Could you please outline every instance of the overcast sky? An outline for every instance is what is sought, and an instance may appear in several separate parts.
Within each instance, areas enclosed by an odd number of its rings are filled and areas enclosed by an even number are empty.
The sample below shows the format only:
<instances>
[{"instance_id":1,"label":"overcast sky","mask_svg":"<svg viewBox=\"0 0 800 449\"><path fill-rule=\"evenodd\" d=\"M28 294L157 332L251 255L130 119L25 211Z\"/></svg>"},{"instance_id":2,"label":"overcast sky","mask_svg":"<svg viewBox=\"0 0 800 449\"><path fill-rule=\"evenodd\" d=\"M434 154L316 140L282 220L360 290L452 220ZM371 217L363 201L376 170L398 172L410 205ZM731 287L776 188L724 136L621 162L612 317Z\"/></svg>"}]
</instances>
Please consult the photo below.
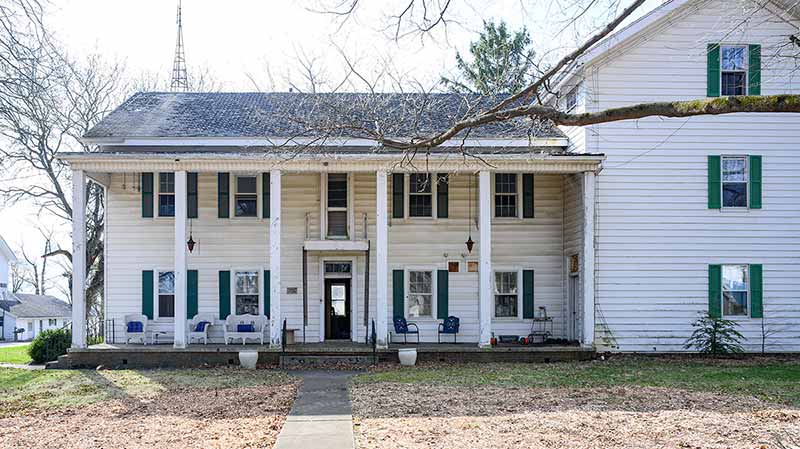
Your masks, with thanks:
<instances>
[{"instance_id":1,"label":"overcast sky","mask_svg":"<svg viewBox=\"0 0 800 449\"><path fill-rule=\"evenodd\" d=\"M344 73L340 49L366 73L373 73L389 62L409 80L417 80L429 85L454 70L456 49L465 53L471 40L475 40L484 20L505 20L513 31L526 25L534 41L535 49L560 55L576 41L576 30L563 28L561 5L571 3L563 0L500 0L496 1L460 0L448 15L456 21L427 39L412 36L395 41L387 37L388 14L397 13L405 3L397 0L363 0L357 15L343 25L334 16L311 11L335 2L275 0L183 0L183 17L185 51L190 74L199 67L207 68L222 85L223 90L262 90L287 90L287 76L296 77L298 55L303 54L323 68L329 83L337 84ZM166 80L170 75L175 46L177 0L52 0L46 23L75 59L97 52L107 59L123 62L128 77L135 78L145 73ZM43 219L31 205L19 204L0 210L0 233L16 251L23 242L32 250L39 247L39 236L33 227ZM68 229L61 228L61 245L69 246ZM651 0L645 11L657 5L660 0ZM585 26L577 32L586 33L590 27Z\"/></svg>"}]
</instances>

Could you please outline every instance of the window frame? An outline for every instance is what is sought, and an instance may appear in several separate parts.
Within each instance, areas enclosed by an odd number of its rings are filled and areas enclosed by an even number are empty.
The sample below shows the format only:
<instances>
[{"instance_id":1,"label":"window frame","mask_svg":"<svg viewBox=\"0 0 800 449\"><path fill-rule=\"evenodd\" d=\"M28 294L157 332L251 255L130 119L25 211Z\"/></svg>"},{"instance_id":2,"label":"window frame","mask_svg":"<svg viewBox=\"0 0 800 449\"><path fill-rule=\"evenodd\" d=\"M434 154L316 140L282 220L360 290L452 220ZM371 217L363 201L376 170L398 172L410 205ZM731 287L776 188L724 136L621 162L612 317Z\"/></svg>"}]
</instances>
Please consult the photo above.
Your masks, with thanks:
<instances>
[{"instance_id":1,"label":"window frame","mask_svg":"<svg viewBox=\"0 0 800 449\"><path fill-rule=\"evenodd\" d=\"M437 282L437 268L432 266L410 266L405 268L404 273L404 312L409 321L419 322L434 321L438 321L437 316L437 291L438 287ZM427 316L411 317L410 312L410 296L412 293L410 288L411 272L429 272L431 275L431 315ZM426 294L424 293L414 293L417 294Z\"/></svg>"},{"instance_id":2,"label":"window frame","mask_svg":"<svg viewBox=\"0 0 800 449\"><path fill-rule=\"evenodd\" d=\"M229 190L230 201L229 210L229 216L231 219L246 220L261 220L263 214L261 201L263 193L262 190L262 179L263 174L259 173L231 173L230 179ZM236 214L237 197L240 195L254 195L251 193L244 193L240 194L238 191L238 179L244 177L254 177L256 186L255 198L256 204L256 211L254 216L242 216Z\"/></svg>"},{"instance_id":3,"label":"window frame","mask_svg":"<svg viewBox=\"0 0 800 449\"><path fill-rule=\"evenodd\" d=\"M58 322L58 320L56 319L51 319L53 318L49 319L48 320L48 327L56 327Z\"/></svg>"},{"instance_id":4,"label":"window frame","mask_svg":"<svg viewBox=\"0 0 800 449\"><path fill-rule=\"evenodd\" d=\"M155 210L153 215L155 217L169 219L174 219L175 215L176 199L175 189L176 191L175 172L156 172L154 175L154 190L155 202L154 206ZM170 215L161 215L160 198L163 196L171 196L173 199L173 213ZM168 175L172 175L172 192L162 192L161 185L161 174Z\"/></svg>"},{"instance_id":5,"label":"window frame","mask_svg":"<svg viewBox=\"0 0 800 449\"><path fill-rule=\"evenodd\" d=\"M722 263L720 265L721 281L719 302L720 300L720 317L727 319L742 320L751 318L752 282L750 278L750 263ZM732 292L746 292L744 313L740 314L726 314L725 311L724 295L726 290L725 287L725 267L744 267L744 270L746 282L746 290L729 290Z\"/></svg>"},{"instance_id":6,"label":"window frame","mask_svg":"<svg viewBox=\"0 0 800 449\"><path fill-rule=\"evenodd\" d=\"M329 173L325 172L320 174L320 240L338 240L351 241L356 239L355 234L354 203L354 189L353 191L354 178L353 173L347 172L334 172L331 174L345 174L347 178L347 208L328 208L328 177ZM345 211L347 218L347 236L329 236L328 229L328 212L332 210L335 211Z\"/></svg>"},{"instance_id":7,"label":"window frame","mask_svg":"<svg viewBox=\"0 0 800 449\"><path fill-rule=\"evenodd\" d=\"M579 83L574 86L568 91L564 97L564 112L570 113L576 110L580 104L580 90L581 84ZM570 105L571 99L573 99L573 103Z\"/></svg>"},{"instance_id":8,"label":"window frame","mask_svg":"<svg viewBox=\"0 0 800 449\"><path fill-rule=\"evenodd\" d=\"M736 154L729 154L725 155L720 155L720 210L725 211L745 211L749 210L750 200L750 159L748 155ZM745 184L746 200L744 206L725 206L725 184ZM742 159L744 162L744 181L725 181L724 178L725 174L724 163L726 159Z\"/></svg>"},{"instance_id":9,"label":"window frame","mask_svg":"<svg viewBox=\"0 0 800 449\"><path fill-rule=\"evenodd\" d=\"M438 193L438 177L436 173L407 173L404 178L405 188L404 216L408 219L417 220L432 220L437 219L438 211L436 201ZM431 216L411 216L411 199L412 195L417 196L430 196L431 200ZM425 175L429 176L429 180L431 187L431 191L423 193L417 192L412 194L411 189L411 184L410 180L412 175Z\"/></svg>"},{"instance_id":10,"label":"window frame","mask_svg":"<svg viewBox=\"0 0 800 449\"><path fill-rule=\"evenodd\" d=\"M523 199L522 186L522 173L508 172L493 172L491 178L491 195L492 221L511 221L522 220L523 211L522 204ZM515 212L515 216L507 217L498 217L496 213L496 200L498 195L511 196L516 196ZM516 183L516 194L500 193L501 194L496 193L496 174L506 174L515 175Z\"/></svg>"},{"instance_id":11,"label":"window frame","mask_svg":"<svg viewBox=\"0 0 800 449\"><path fill-rule=\"evenodd\" d=\"M522 283L523 269L518 267L500 267L492 270L492 320L503 321L518 321L523 319L523 287ZM498 317L496 314L497 301L496 300L498 295L506 296L510 296L510 294L497 293L496 276L497 273L515 273L517 285L517 312L516 316L504 317Z\"/></svg>"},{"instance_id":12,"label":"window frame","mask_svg":"<svg viewBox=\"0 0 800 449\"><path fill-rule=\"evenodd\" d=\"M154 281L155 303L153 309L154 320L161 321L168 321L166 322L174 321L175 303L176 296L174 279L175 279L174 269L170 268L166 268L164 269L158 269L154 270ZM166 316L162 317L161 314L161 306L160 308L162 294L160 288L160 275L164 273L173 273L173 290L172 294L173 300L173 316L171 317Z\"/></svg>"},{"instance_id":13,"label":"window frame","mask_svg":"<svg viewBox=\"0 0 800 449\"><path fill-rule=\"evenodd\" d=\"M255 316L264 316L263 310L264 300L264 269L252 267L250 268L240 268L230 269L231 283L232 288L230 290L230 310L232 315L238 315L236 307L237 296L241 295L237 291L236 277L237 273L255 273L258 278L256 284L258 291L256 295L257 297L257 310ZM242 293L241 296L248 296L253 294Z\"/></svg>"},{"instance_id":14,"label":"window frame","mask_svg":"<svg viewBox=\"0 0 800 449\"><path fill-rule=\"evenodd\" d=\"M744 44L723 44L719 44L720 58L719 73L720 71L719 80L719 88L720 96L729 96L724 93L723 76L726 73L743 73L744 75L743 83L744 91L743 96L749 95L749 46ZM741 48L744 50L743 59L743 68L739 70L724 70L722 65L723 61L724 48Z\"/></svg>"}]
</instances>

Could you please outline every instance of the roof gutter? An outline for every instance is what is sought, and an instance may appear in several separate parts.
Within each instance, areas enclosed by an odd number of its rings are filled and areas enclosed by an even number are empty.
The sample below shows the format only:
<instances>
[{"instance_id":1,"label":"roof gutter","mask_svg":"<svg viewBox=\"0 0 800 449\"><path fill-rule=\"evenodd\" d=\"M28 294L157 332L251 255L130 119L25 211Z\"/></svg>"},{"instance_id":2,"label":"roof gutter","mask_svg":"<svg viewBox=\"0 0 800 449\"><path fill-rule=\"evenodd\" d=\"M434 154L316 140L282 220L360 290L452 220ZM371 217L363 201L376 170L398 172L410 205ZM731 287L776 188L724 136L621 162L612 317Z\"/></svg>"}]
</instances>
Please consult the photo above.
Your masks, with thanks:
<instances>
[{"instance_id":1,"label":"roof gutter","mask_svg":"<svg viewBox=\"0 0 800 449\"><path fill-rule=\"evenodd\" d=\"M112 146L162 146L185 147L216 147L220 146L235 147L273 147L280 148L289 147L294 148L306 146L311 147L382 147L375 140L363 138L326 138L304 137L137 137L84 137L80 140L87 145ZM533 137L531 138L484 138L450 139L439 146L446 147L510 147L521 148L534 146L557 147L568 147L568 139L564 137ZM410 138L391 138L398 141L411 140Z\"/></svg>"}]
</instances>

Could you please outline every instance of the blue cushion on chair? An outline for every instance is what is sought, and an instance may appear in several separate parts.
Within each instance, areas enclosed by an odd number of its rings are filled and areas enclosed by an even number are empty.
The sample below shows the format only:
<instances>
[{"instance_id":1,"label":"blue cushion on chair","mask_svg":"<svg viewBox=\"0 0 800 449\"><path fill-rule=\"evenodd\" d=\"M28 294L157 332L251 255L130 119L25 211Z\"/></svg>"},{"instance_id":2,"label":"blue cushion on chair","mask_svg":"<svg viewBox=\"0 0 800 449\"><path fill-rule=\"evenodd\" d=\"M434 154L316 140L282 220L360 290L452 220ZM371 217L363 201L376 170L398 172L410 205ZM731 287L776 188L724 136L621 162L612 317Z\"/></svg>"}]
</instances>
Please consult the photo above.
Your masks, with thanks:
<instances>
[{"instance_id":1,"label":"blue cushion on chair","mask_svg":"<svg viewBox=\"0 0 800 449\"><path fill-rule=\"evenodd\" d=\"M401 334L408 333L409 329L408 328L407 320L403 317L398 316L393 318L394 329L397 334Z\"/></svg>"},{"instance_id":2,"label":"blue cushion on chair","mask_svg":"<svg viewBox=\"0 0 800 449\"><path fill-rule=\"evenodd\" d=\"M448 316L444 321L442 327L441 333L454 334L458 333L459 329L459 318L452 316Z\"/></svg>"},{"instance_id":3,"label":"blue cushion on chair","mask_svg":"<svg viewBox=\"0 0 800 449\"><path fill-rule=\"evenodd\" d=\"M237 327L237 332L255 332L255 329L253 324L238 324Z\"/></svg>"},{"instance_id":4,"label":"blue cushion on chair","mask_svg":"<svg viewBox=\"0 0 800 449\"><path fill-rule=\"evenodd\" d=\"M127 332L132 333L139 333L143 332L143 327L144 329L143 323L139 321L131 321L127 323Z\"/></svg>"},{"instance_id":5,"label":"blue cushion on chair","mask_svg":"<svg viewBox=\"0 0 800 449\"><path fill-rule=\"evenodd\" d=\"M210 322L206 321L201 321L197 323L195 330L195 332L204 332L206 327L207 326L211 324Z\"/></svg>"}]
</instances>

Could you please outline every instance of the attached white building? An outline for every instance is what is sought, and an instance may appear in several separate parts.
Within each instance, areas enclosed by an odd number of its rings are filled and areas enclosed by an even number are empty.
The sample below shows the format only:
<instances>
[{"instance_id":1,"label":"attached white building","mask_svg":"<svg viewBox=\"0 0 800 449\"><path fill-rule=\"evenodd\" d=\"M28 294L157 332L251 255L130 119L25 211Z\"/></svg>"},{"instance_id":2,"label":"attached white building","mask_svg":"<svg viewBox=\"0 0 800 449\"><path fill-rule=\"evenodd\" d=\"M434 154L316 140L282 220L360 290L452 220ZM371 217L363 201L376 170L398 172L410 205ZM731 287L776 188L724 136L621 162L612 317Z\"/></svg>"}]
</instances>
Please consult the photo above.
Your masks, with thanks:
<instances>
[{"instance_id":1,"label":"attached white building","mask_svg":"<svg viewBox=\"0 0 800 449\"><path fill-rule=\"evenodd\" d=\"M126 315L145 314L149 329L185 348L187 319L198 313L213 315L212 340L221 341L223 320L230 314L254 313L269 316L270 343L280 345L282 322L311 342L343 339L364 342L374 321L379 345L387 345L395 316L418 323L422 341L436 341L438 325L448 316L460 317L459 341L488 345L492 336L529 334L543 313L552 319L552 337L581 342L582 346L625 351L680 351L699 312L733 318L741 324L750 350L760 350L762 319L769 330L767 351L800 351L800 180L797 176L800 117L794 113L642 120L563 130L502 126L477 129L409 163L397 152L374 148L372 140L346 131L322 138L304 133L304 123L325 123L325 114L354 112L349 105L376 101L371 112L400 136L443 129L464 104L455 96L327 94L137 93L85 135L85 142L100 145L101 152L64 154L74 173L74 321L83 329L85 229L83 189L88 178L106 187L106 318L114 320L117 336L124 332ZM790 63L777 56L798 29L796 17L772 6L760 8L748 1L672 0L589 51L559 87L564 108L594 111L642 102L702 98L707 95L799 93ZM440 108L436 114L409 115L413 105L433 97ZM85 334L74 332L74 346L86 347Z\"/></svg>"}]
</instances>

